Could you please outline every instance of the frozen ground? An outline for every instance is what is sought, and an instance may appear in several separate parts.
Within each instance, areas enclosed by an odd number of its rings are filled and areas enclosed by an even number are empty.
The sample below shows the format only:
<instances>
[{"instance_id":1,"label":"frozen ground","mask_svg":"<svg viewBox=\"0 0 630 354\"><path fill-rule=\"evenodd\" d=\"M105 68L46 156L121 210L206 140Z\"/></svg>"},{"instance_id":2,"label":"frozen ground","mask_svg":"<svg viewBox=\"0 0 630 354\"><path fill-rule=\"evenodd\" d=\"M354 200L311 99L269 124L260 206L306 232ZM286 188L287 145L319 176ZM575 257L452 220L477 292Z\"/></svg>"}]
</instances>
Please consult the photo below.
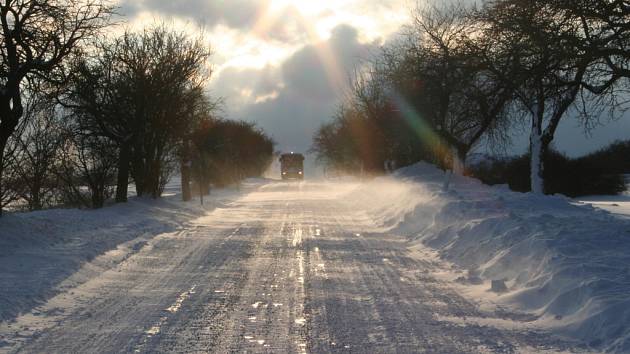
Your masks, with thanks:
<instances>
[{"instance_id":1,"label":"frozen ground","mask_svg":"<svg viewBox=\"0 0 630 354\"><path fill-rule=\"evenodd\" d=\"M54 211L13 216L0 221L0 267L0 305L5 321L0 323L0 352L88 353L93 352L342 352L371 353L410 352L472 353L628 351L629 223L606 212L559 197L536 197L483 186L471 179L455 179L452 192L441 192L442 173L430 166L421 164L364 184L351 181L284 183L260 180L241 190L214 200L206 210L170 199L161 202L135 201L131 205L96 211ZM489 292L491 280L504 280L506 292ZM37 260L51 254L51 262ZM15 225L13 234L4 226Z\"/></svg>"}]
</instances>

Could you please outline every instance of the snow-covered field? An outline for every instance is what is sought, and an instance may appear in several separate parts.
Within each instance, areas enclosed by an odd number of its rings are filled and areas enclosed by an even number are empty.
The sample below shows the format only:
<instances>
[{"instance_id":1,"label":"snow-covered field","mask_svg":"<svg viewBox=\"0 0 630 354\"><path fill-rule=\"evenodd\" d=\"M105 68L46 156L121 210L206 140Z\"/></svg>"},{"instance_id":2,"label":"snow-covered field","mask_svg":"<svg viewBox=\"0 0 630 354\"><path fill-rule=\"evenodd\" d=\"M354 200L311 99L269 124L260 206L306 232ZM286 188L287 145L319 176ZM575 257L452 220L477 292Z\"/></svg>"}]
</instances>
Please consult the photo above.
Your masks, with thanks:
<instances>
[{"instance_id":1,"label":"snow-covered field","mask_svg":"<svg viewBox=\"0 0 630 354\"><path fill-rule=\"evenodd\" d=\"M443 277L459 283L462 292L486 305L506 306L532 315L532 324L585 341L593 348L618 352L630 352L630 221L604 210L560 196L540 196L511 192L505 186L488 187L473 179L458 176L447 193L442 190L444 172L422 163L398 171L393 177L380 178L364 186L349 199L369 207L366 215L377 221L381 231L395 232L408 236L411 246L422 250L428 247L437 251L440 257L457 265L458 271L444 272ZM627 196L616 201L602 202L602 198L591 198L589 202L620 214L630 211ZM508 289L498 293L490 291L492 280L503 280Z\"/></svg>"},{"instance_id":2,"label":"snow-covered field","mask_svg":"<svg viewBox=\"0 0 630 354\"><path fill-rule=\"evenodd\" d=\"M624 218L630 219L630 194L623 194L625 195L611 196L594 196L584 197L578 198L581 203L590 204L598 208L606 210L615 215Z\"/></svg>"}]
</instances>

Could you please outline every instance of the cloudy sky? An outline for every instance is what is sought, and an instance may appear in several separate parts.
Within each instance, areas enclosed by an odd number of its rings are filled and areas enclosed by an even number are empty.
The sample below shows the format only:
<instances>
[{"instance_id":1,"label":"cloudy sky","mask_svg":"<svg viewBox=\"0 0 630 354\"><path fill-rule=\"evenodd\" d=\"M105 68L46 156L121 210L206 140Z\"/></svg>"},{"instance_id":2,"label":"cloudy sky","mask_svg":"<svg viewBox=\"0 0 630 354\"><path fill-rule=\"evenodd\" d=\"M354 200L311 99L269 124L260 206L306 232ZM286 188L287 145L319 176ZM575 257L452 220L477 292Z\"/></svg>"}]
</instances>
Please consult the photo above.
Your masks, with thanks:
<instances>
[{"instance_id":1,"label":"cloudy sky","mask_svg":"<svg viewBox=\"0 0 630 354\"><path fill-rule=\"evenodd\" d=\"M329 119L348 81L348 74L360 63L374 53L379 46L408 21L409 8L407 0L366 1L362 0L213 0L124 0L119 4L133 26L164 20L191 30L202 28L214 52L212 60L214 71L209 88L213 95L223 97L225 101L223 115L229 118L253 121L268 132L278 143L277 149L283 151L305 151L310 147L312 135L320 124Z\"/></svg>"},{"instance_id":2,"label":"cloudy sky","mask_svg":"<svg viewBox=\"0 0 630 354\"><path fill-rule=\"evenodd\" d=\"M214 73L208 87L215 97L223 97L225 101L223 115L227 118L253 121L268 132L278 143L277 150L305 152L311 145L312 135L319 126L330 118L348 82L348 76L355 67L375 53L380 45L396 34L409 19L410 10L415 2L410 0L138 0L121 0L120 7L132 26L141 26L165 20L174 25L192 31L202 30L215 53L212 59ZM585 137L577 122L568 120L561 126L556 144L559 149L577 155L591 151L615 139L630 138L630 118L619 122L608 124L593 131L590 137ZM522 139L517 137L514 152L524 151L527 139L524 133Z\"/></svg>"}]
</instances>

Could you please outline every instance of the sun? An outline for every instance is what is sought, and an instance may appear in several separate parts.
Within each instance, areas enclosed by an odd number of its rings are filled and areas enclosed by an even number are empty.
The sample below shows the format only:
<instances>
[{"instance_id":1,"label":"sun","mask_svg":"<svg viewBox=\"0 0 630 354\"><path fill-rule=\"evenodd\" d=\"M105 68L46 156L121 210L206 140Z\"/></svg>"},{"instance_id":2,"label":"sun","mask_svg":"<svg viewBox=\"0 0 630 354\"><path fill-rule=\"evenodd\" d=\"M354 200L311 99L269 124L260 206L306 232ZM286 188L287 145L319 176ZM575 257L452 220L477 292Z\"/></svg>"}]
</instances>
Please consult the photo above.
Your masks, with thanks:
<instances>
[{"instance_id":1,"label":"sun","mask_svg":"<svg viewBox=\"0 0 630 354\"><path fill-rule=\"evenodd\" d=\"M286 8L287 7L294 6L294 3L298 3L300 1L294 0L271 0L269 6L270 10L281 10Z\"/></svg>"}]
</instances>

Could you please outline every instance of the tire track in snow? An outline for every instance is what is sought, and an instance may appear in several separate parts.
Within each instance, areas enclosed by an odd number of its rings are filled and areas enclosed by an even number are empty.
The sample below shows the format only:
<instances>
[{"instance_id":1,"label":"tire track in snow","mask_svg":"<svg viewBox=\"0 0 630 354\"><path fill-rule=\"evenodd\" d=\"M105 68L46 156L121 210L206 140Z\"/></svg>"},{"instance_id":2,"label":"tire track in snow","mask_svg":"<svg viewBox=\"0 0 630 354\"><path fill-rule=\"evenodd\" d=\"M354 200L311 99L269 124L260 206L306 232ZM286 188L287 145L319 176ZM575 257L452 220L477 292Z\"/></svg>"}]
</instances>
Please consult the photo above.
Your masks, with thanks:
<instances>
[{"instance_id":1,"label":"tire track in snow","mask_svg":"<svg viewBox=\"0 0 630 354\"><path fill-rule=\"evenodd\" d=\"M304 254L304 243L305 233L301 223L302 213L293 209L301 206L286 202L282 208L269 215L270 224L264 230L250 259L248 267L248 280L242 291L236 310L227 319L227 327L220 343L213 351L218 353L227 352L280 352L305 353L307 349L307 319L304 314L305 289L304 289L306 262Z\"/></svg>"},{"instance_id":2,"label":"tire track in snow","mask_svg":"<svg viewBox=\"0 0 630 354\"><path fill-rule=\"evenodd\" d=\"M236 228L211 229L198 227L189 232L157 237L151 245L132 257L115 269L75 290L84 294L77 303L68 309L56 326L32 338L32 342L16 350L28 352L64 353L75 352L133 352L137 349L146 353L164 338L164 328L169 326L170 321L160 322L165 313L174 318L180 315L187 302L183 301L181 306L175 314L167 311L183 292L190 289L193 284L208 284L216 281L205 269L217 267L231 259L236 253L247 249L247 244L241 240L240 230L243 225L235 225ZM146 333L157 324L161 324L160 331L147 339ZM146 341L144 348L139 345ZM195 294L190 294L187 301Z\"/></svg>"}]
</instances>

